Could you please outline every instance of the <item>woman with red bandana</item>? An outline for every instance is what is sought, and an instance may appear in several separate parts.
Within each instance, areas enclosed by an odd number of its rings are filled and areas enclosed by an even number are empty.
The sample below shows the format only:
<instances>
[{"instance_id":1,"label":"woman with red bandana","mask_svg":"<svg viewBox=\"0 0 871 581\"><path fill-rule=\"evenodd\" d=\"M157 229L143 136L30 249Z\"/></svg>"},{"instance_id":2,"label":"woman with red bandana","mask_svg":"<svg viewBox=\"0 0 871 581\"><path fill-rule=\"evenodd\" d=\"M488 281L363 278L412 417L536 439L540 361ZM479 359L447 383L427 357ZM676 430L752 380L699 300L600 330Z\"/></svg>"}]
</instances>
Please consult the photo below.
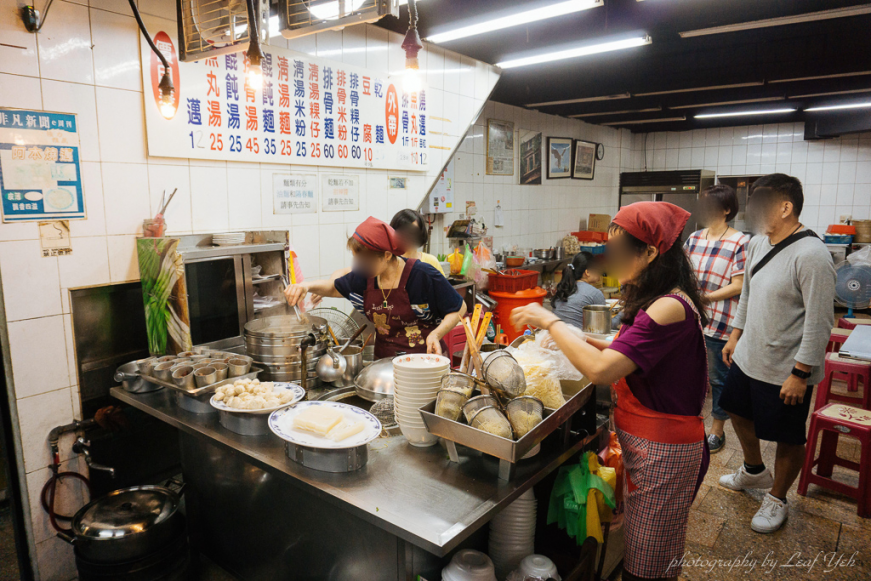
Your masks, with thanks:
<instances>
[{"instance_id":1,"label":"woman with red bandana","mask_svg":"<svg viewBox=\"0 0 871 581\"><path fill-rule=\"evenodd\" d=\"M457 325L466 311L464 302L445 277L428 264L416 259L407 259L402 257L406 250L402 241L391 226L373 217L369 218L356 229L346 246L353 252L353 264L351 272L330 280L309 281L289 286L284 293L290 305L297 305L309 292L326 297L345 297L374 324L376 330L374 351L376 358L393 357L397 352L443 354L441 338Z\"/></svg>"},{"instance_id":2,"label":"woman with red bandana","mask_svg":"<svg viewBox=\"0 0 871 581\"><path fill-rule=\"evenodd\" d=\"M517 327L530 324L549 331L556 345L593 384L613 384L617 394L614 419L622 448L625 471L625 555L623 579L676 579L680 573L690 507L707 470L708 458L702 414L707 388L707 361L703 331L708 319L692 265L683 250L680 235L691 214L676 206L661 202L639 202L620 209L610 227L606 251L612 271L624 288L623 326L612 343L579 337L556 316L537 304L513 310L510 321Z\"/></svg>"}]
</instances>

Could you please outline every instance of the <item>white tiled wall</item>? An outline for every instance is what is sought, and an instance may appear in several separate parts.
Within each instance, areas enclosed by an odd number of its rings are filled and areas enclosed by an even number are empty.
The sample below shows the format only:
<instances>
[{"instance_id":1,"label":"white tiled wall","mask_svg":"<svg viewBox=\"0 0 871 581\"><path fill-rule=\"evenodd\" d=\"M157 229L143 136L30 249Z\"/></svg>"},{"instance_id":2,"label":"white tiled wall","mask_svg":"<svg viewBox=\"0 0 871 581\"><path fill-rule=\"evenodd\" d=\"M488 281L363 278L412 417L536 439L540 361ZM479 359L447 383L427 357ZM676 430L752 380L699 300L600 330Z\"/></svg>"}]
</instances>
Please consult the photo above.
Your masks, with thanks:
<instances>
[{"instance_id":1,"label":"white tiled wall","mask_svg":"<svg viewBox=\"0 0 871 581\"><path fill-rule=\"evenodd\" d=\"M715 171L720 175L746 175L779 172L797 177L804 186L805 202L801 218L802 222L820 232L843 216L851 216L855 219L871 219L871 132L818 141L805 141L803 123L780 124L701 129L684 132L661 132L633 135L631 159L626 170L706 169Z\"/></svg>"},{"instance_id":2,"label":"white tiled wall","mask_svg":"<svg viewBox=\"0 0 871 581\"><path fill-rule=\"evenodd\" d=\"M554 246L569 232L578 230L580 220L586 220L590 213L604 213L613 216L617 208L617 195L621 160L630 160L632 136L628 130L619 130L546 114L500 103L488 102L454 158L454 212L440 216L435 224L431 253L444 253L448 245L443 230L465 212L466 201L475 201L478 213L474 217L484 222L493 238L496 249L516 244L520 247L538 248ZM518 163L513 176L486 176L486 125L489 118L514 121L516 130L542 131L545 152L548 136L582 139L605 144L606 150L604 160L597 161L593 180L559 179L543 179L541 185L519 185ZM494 227L495 206L502 205L505 227Z\"/></svg>"},{"instance_id":3,"label":"white tiled wall","mask_svg":"<svg viewBox=\"0 0 871 581\"><path fill-rule=\"evenodd\" d=\"M356 212L283 216L272 215L272 172L288 172L289 165L224 162L149 157L146 145L138 31L126 0L55 0L45 25L38 35L26 33L18 15L19 0L0 0L0 105L76 113L79 120L82 167L88 220L71 222L73 255L42 259L36 224L0 224L0 263L26 477L28 487L34 560L43 581L66 580L75 576L71 547L55 538L35 495L47 478L49 452L46 440L49 429L80 416L67 288L138 279L134 242L143 220L153 214L163 189L179 188L166 216L169 235L242 229L288 229L306 278L326 275L350 262L343 241L368 214L387 220L400 208L417 206L498 79L498 72L489 66L432 46L421 52L420 63L427 76L430 116L443 119L429 144L448 149L431 149L429 173L347 170L361 176L361 208ZM401 36L373 26L360 25L288 42L279 36L273 44L383 72L394 72L405 67ZM151 0L139 3L143 14L175 20L175 0ZM411 188L399 195L387 190L388 174L410 176ZM66 513L81 504L81 490L62 493L59 508ZM71 469L86 470L70 452L70 437L61 442L62 459ZM318 172L320 168L293 166L294 171Z\"/></svg>"}]
</instances>

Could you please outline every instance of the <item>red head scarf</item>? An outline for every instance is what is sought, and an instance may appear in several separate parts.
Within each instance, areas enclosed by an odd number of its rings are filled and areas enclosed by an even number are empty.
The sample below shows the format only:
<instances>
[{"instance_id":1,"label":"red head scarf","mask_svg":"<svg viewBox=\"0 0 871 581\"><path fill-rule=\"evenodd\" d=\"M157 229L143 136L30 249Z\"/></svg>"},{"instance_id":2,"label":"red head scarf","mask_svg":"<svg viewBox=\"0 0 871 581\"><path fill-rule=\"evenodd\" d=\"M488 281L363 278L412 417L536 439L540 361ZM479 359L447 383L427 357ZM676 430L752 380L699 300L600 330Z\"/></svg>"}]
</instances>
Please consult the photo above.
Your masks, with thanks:
<instances>
[{"instance_id":1,"label":"red head scarf","mask_svg":"<svg viewBox=\"0 0 871 581\"><path fill-rule=\"evenodd\" d=\"M360 225L359 225L353 235L353 237L366 247L374 251L383 252L389 252L395 255L402 255L406 251L404 244L390 225L374 217L370 217Z\"/></svg>"},{"instance_id":2,"label":"red head scarf","mask_svg":"<svg viewBox=\"0 0 871 581\"><path fill-rule=\"evenodd\" d=\"M664 202L636 202L620 209L612 222L639 240L657 248L662 255L669 250L679 237L689 219L691 214L678 206Z\"/></svg>"}]
</instances>

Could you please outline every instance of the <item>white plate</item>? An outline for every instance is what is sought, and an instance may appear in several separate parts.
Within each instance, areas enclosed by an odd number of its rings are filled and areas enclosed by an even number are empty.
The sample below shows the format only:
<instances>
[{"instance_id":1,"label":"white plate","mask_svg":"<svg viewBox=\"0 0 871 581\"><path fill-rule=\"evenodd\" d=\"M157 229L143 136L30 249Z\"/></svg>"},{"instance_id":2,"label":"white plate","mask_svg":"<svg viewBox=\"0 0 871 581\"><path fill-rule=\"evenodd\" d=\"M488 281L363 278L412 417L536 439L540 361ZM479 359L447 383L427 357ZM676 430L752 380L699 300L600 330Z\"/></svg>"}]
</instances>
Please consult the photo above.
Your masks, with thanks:
<instances>
[{"instance_id":1,"label":"white plate","mask_svg":"<svg viewBox=\"0 0 871 581\"><path fill-rule=\"evenodd\" d=\"M450 360L445 356L417 353L419 354L410 354L398 356L393 359L394 368L412 371L417 370L423 370L436 371L449 368Z\"/></svg>"},{"instance_id":2,"label":"white plate","mask_svg":"<svg viewBox=\"0 0 871 581\"><path fill-rule=\"evenodd\" d=\"M360 408L338 402L326 401L302 401L291 407L278 410L270 414L269 423L270 430L283 440L302 446L321 449L342 449L360 446L368 443L379 437L382 429L381 423L374 415ZM364 431L339 442L334 442L324 437L293 428L293 418L305 409L317 406L325 406L341 411L346 418L364 422Z\"/></svg>"},{"instance_id":3,"label":"white plate","mask_svg":"<svg viewBox=\"0 0 871 581\"><path fill-rule=\"evenodd\" d=\"M273 391L281 391L290 390L294 392L293 400L275 407L253 410L233 408L226 405L222 402L216 401L214 394L210 400L211 405L218 410L236 413L252 414L259 415L272 413L272 412L292 405L301 400L305 397L305 390L297 384L281 382L273 382Z\"/></svg>"}]
</instances>

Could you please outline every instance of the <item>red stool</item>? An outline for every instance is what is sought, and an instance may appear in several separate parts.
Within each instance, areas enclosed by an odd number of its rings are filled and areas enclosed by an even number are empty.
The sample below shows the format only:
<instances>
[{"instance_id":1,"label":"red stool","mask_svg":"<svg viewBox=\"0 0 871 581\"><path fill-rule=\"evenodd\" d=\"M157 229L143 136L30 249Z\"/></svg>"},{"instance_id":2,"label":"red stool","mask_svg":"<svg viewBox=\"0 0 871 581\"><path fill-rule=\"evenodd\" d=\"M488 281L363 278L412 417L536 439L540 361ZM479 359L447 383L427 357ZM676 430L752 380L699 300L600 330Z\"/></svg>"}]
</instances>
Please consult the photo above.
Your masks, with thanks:
<instances>
[{"instance_id":1,"label":"red stool","mask_svg":"<svg viewBox=\"0 0 871 581\"><path fill-rule=\"evenodd\" d=\"M860 517L865 518L871 516L871 484L868 479L871 462L871 412L840 404L829 404L815 411L812 416L805 460L798 486L798 494L806 496L809 484L816 484L822 487L839 492L857 500L858 507L857 512ZM861 454L859 463L846 460L836 456L839 434L847 434L858 439L861 445ZM835 464L859 472L859 481L857 489L837 481L831 478ZM817 440L821 433L821 438L819 459L814 460ZM818 469L813 473L814 465Z\"/></svg>"},{"instance_id":2,"label":"red stool","mask_svg":"<svg viewBox=\"0 0 871 581\"><path fill-rule=\"evenodd\" d=\"M833 328L831 333L829 342L827 344L826 353L835 352L839 352L841 345L845 342L852 332L850 329Z\"/></svg>"},{"instance_id":3,"label":"red stool","mask_svg":"<svg viewBox=\"0 0 871 581\"><path fill-rule=\"evenodd\" d=\"M466 343L466 336L462 324L458 324L455 328L444 335L443 339L447 348L446 356L448 356L452 361L452 367L456 368L459 364L453 366L453 354L458 351L462 352L464 350Z\"/></svg>"},{"instance_id":4,"label":"red stool","mask_svg":"<svg viewBox=\"0 0 871 581\"><path fill-rule=\"evenodd\" d=\"M861 401L861 408L871 411L871 364L839 357L838 353L827 353L825 361L825 374L817 389L817 394L815 404L815 409L819 409L831 401L836 401L858 406L860 398L836 394L831 392L831 385L835 374L846 376L846 381L849 393L858 391L858 383L861 378L863 390Z\"/></svg>"},{"instance_id":5,"label":"red stool","mask_svg":"<svg viewBox=\"0 0 871 581\"><path fill-rule=\"evenodd\" d=\"M871 319L849 318L839 318L837 326L839 328L850 330L854 329L858 325L871 325Z\"/></svg>"}]
</instances>

